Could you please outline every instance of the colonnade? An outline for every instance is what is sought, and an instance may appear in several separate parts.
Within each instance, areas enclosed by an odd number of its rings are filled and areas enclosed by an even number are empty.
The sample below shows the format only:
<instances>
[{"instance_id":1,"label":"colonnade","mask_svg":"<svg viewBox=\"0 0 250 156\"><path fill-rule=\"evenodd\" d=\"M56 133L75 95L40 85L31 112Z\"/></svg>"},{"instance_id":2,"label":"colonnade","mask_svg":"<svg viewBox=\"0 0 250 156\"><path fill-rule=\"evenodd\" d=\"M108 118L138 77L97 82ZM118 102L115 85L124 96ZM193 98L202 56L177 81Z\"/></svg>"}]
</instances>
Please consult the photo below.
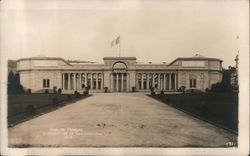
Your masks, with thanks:
<instances>
[{"instance_id":1,"label":"colonnade","mask_svg":"<svg viewBox=\"0 0 250 156\"><path fill-rule=\"evenodd\" d=\"M178 88L178 86L177 73L137 73L136 78L136 88L138 88L140 90L149 90L152 86L154 89L161 90L177 90Z\"/></svg>"},{"instance_id":2,"label":"colonnade","mask_svg":"<svg viewBox=\"0 0 250 156\"><path fill-rule=\"evenodd\" d=\"M89 89L96 90L102 90L104 82L103 73L88 73L84 72L86 73L63 73L62 76L62 89L69 90L81 90L87 87L88 85Z\"/></svg>"},{"instance_id":3,"label":"colonnade","mask_svg":"<svg viewBox=\"0 0 250 156\"><path fill-rule=\"evenodd\" d=\"M128 91L129 89L129 73L112 73L110 74L111 82L111 87L112 91L119 91L117 92Z\"/></svg>"},{"instance_id":4,"label":"colonnade","mask_svg":"<svg viewBox=\"0 0 250 156\"><path fill-rule=\"evenodd\" d=\"M104 87L104 74L99 72L94 73L90 73L86 72L85 73L71 72L66 72L62 74L62 89L65 90L81 90L87 87L92 90L103 90ZM138 72L140 73L136 73L136 88L139 90L149 90L152 86L154 89L161 90L177 90L178 88L177 73L150 73ZM111 91L128 91L130 90L132 86L130 86L130 77L129 73L111 73L110 76L110 85Z\"/></svg>"}]
</instances>

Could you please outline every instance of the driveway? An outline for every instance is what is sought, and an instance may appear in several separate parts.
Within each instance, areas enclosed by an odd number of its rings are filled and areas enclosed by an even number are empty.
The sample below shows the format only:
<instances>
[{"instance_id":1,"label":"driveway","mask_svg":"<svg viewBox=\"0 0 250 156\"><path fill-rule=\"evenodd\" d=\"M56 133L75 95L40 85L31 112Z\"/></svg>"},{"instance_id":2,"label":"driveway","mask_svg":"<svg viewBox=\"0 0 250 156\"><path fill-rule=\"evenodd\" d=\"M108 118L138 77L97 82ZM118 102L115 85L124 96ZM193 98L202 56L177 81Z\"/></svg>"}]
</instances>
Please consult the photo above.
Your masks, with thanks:
<instances>
[{"instance_id":1,"label":"driveway","mask_svg":"<svg viewBox=\"0 0 250 156\"><path fill-rule=\"evenodd\" d=\"M224 146L228 142L236 142L237 136L198 119L192 117L167 105L153 99L141 93L97 93L92 96L61 108L33 119L17 125L13 128L9 128L9 145L21 147L23 146L42 147L108 147L168 147L199 146L207 147Z\"/></svg>"}]
</instances>

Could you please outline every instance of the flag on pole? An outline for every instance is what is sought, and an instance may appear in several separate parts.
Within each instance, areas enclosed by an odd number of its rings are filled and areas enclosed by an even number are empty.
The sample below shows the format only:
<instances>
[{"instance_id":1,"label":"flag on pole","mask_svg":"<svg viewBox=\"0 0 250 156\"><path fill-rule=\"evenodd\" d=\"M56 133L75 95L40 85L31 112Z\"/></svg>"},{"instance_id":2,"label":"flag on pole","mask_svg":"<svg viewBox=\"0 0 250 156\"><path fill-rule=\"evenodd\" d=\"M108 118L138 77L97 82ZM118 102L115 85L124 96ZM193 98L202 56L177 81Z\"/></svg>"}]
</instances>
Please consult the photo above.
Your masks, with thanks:
<instances>
[{"instance_id":1,"label":"flag on pole","mask_svg":"<svg viewBox=\"0 0 250 156\"><path fill-rule=\"evenodd\" d=\"M116 39L111 41L111 47L116 46L114 45L120 44L120 37L119 35Z\"/></svg>"},{"instance_id":2,"label":"flag on pole","mask_svg":"<svg viewBox=\"0 0 250 156\"><path fill-rule=\"evenodd\" d=\"M120 42L120 37L119 35L116 39L116 44L119 44Z\"/></svg>"}]
</instances>

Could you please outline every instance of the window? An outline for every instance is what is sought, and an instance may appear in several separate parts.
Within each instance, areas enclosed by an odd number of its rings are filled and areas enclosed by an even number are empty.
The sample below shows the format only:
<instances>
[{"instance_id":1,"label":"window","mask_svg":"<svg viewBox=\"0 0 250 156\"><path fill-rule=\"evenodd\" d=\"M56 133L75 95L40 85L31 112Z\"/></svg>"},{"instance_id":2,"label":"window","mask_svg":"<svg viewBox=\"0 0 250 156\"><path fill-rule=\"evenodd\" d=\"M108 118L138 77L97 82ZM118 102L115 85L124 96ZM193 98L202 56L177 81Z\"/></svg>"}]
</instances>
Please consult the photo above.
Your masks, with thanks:
<instances>
[{"instance_id":1,"label":"window","mask_svg":"<svg viewBox=\"0 0 250 156\"><path fill-rule=\"evenodd\" d=\"M43 88L49 88L50 86L50 80L48 79L43 79Z\"/></svg>"},{"instance_id":2,"label":"window","mask_svg":"<svg viewBox=\"0 0 250 156\"><path fill-rule=\"evenodd\" d=\"M190 79L190 88L196 88L196 79Z\"/></svg>"}]
</instances>

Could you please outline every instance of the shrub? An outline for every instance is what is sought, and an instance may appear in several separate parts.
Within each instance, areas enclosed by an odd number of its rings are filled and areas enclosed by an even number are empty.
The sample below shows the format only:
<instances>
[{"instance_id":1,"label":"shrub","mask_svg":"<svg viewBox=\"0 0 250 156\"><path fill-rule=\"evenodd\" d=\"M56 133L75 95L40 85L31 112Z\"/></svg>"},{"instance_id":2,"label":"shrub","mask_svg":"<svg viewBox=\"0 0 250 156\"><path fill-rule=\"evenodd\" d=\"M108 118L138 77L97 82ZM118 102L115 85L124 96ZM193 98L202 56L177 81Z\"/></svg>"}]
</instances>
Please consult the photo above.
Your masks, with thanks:
<instances>
[{"instance_id":1,"label":"shrub","mask_svg":"<svg viewBox=\"0 0 250 156\"><path fill-rule=\"evenodd\" d=\"M135 92L136 91L136 87L134 85L132 88L132 92Z\"/></svg>"},{"instance_id":2,"label":"shrub","mask_svg":"<svg viewBox=\"0 0 250 156\"><path fill-rule=\"evenodd\" d=\"M151 90L151 95L153 96L157 95L156 94L154 90Z\"/></svg>"},{"instance_id":3,"label":"shrub","mask_svg":"<svg viewBox=\"0 0 250 156\"><path fill-rule=\"evenodd\" d=\"M182 90L180 86L178 89L178 92L181 92Z\"/></svg>"},{"instance_id":4,"label":"shrub","mask_svg":"<svg viewBox=\"0 0 250 156\"><path fill-rule=\"evenodd\" d=\"M149 88L152 96L155 96L154 87L150 86Z\"/></svg>"},{"instance_id":5,"label":"shrub","mask_svg":"<svg viewBox=\"0 0 250 156\"><path fill-rule=\"evenodd\" d=\"M26 105L25 112L27 115L31 115L34 114L35 110L34 106L32 105L28 105L27 107Z\"/></svg>"},{"instance_id":6,"label":"shrub","mask_svg":"<svg viewBox=\"0 0 250 156\"><path fill-rule=\"evenodd\" d=\"M48 89L45 89L45 94L48 94L49 93Z\"/></svg>"},{"instance_id":7,"label":"shrub","mask_svg":"<svg viewBox=\"0 0 250 156\"><path fill-rule=\"evenodd\" d=\"M30 94L31 94L31 89L27 89L27 93Z\"/></svg>"},{"instance_id":8,"label":"shrub","mask_svg":"<svg viewBox=\"0 0 250 156\"><path fill-rule=\"evenodd\" d=\"M161 96L164 96L164 92L163 89L160 93Z\"/></svg>"},{"instance_id":9,"label":"shrub","mask_svg":"<svg viewBox=\"0 0 250 156\"><path fill-rule=\"evenodd\" d=\"M88 90L84 91L83 94L84 96L88 96L89 92Z\"/></svg>"},{"instance_id":10,"label":"shrub","mask_svg":"<svg viewBox=\"0 0 250 156\"><path fill-rule=\"evenodd\" d=\"M185 92L186 86L182 86L180 87L183 94L185 94Z\"/></svg>"},{"instance_id":11,"label":"shrub","mask_svg":"<svg viewBox=\"0 0 250 156\"><path fill-rule=\"evenodd\" d=\"M77 91L74 92L76 98L80 98L80 93Z\"/></svg>"},{"instance_id":12,"label":"shrub","mask_svg":"<svg viewBox=\"0 0 250 156\"><path fill-rule=\"evenodd\" d=\"M58 90L59 95L60 94L62 93L62 89L60 87Z\"/></svg>"},{"instance_id":13,"label":"shrub","mask_svg":"<svg viewBox=\"0 0 250 156\"><path fill-rule=\"evenodd\" d=\"M69 101L73 100L72 99L71 95L67 95L67 100Z\"/></svg>"},{"instance_id":14,"label":"shrub","mask_svg":"<svg viewBox=\"0 0 250 156\"><path fill-rule=\"evenodd\" d=\"M108 92L108 87L104 87L105 94L106 93Z\"/></svg>"},{"instance_id":15,"label":"shrub","mask_svg":"<svg viewBox=\"0 0 250 156\"><path fill-rule=\"evenodd\" d=\"M78 99L79 97L80 99L81 95L78 91L77 96Z\"/></svg>"},{"instance_id":16,"label":"shrub","mask_svg":"<svg viewBox=\"0 0 250 156\"><path fill-rule=\"evenodd\" d=\"M90 86L88 84L86 88L85 86L85 90L87 91L90 90Z\"/></svg>"},{"instance_id":17,"label":"shrub","mask_svg":"<svg viewBox=\"0 0 250 156\"><path fill-rule=\"evenodd\" d=\"M227 84L223 82L219 83L217 83L212 85L211 87L211 91L214 92L232 92L233 90L233 88L231 84Z\"/></svg>"},{"instance_id":18,"label":"shrub","mask_svg":"<svg viewBox=\"0 0 250 156\"><path fill-rule=\"evenodd\" d=\"M184 92L186 93L205 93L201 90L197 89L189 89Z\"/></svg>"},{"instance_id":19,"label":"shrub","mask_svg":"<svg viewBox=\"0 0 250 156\"><path fill-rule=\"evenodd\" d=\"M52 101L52 105L54 106L58 106L59 104L59 100L57 98L53 98Z\"/></svg>"},{"instance_id":20,"label":"shrub","mask_svg":"<svg viewBox=\"0 0 250 156\"><path fill-rule=\"evenodd\" d=\"M8 77L8 84L7 88L8 94L20 94L25 93L25 91L23 87L20 83L20 77L18 73L14 75L12 71L10 71Z\"/></svg>"}]
</instances>

